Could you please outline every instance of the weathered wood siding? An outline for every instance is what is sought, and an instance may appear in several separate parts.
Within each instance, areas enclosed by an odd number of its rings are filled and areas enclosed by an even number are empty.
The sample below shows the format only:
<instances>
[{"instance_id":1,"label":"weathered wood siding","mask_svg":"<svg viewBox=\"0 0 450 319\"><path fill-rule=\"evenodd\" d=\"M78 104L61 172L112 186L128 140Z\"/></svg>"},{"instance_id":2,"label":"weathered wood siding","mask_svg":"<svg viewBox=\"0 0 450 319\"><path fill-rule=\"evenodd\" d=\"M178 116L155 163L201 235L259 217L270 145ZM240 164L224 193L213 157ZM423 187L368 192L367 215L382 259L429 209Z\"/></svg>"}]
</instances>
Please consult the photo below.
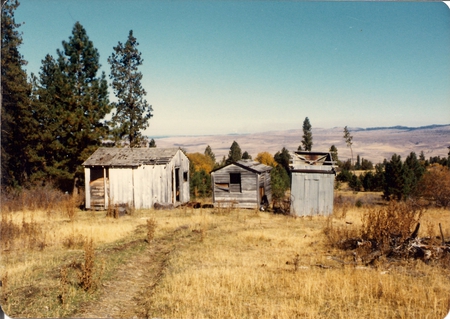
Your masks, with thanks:
<instances>
[{"instance_id":1,"label":"weathered wood siding","mask_svg":"<svg viewBox=\"0 0 450 319\"><path fill-rule=\"evenodd\" d=\"M299 216L314 215L329 215L333 213L334 187L334 181L335 175L328 173L316 173L292 172L291 197L291 214Z\"/></svg>"},{"instance_id":2,"label":"weathered wood siding","mask_svg":"<svg viewBox=\"0 0 450 319\"><path fill-rule=\"evenodd\" d=\"M102 208L106 208L108 204L127 204L138 209L145 208L152 208L155 203L170 203L175 205L188 202L190 200L189 181L189 160L182 151L178 151L169 162L164 164L144 165L129 167L109 167L105 168L93 167L85 167L86 185L86 208L95 208L101 204L101 194L105 197L106 202ZM102 177L91 180L92 171L98 171L101 169L105 170ZM103 190L100 184L101 180L103 183ZM178 178L174 175L178 173ZM179 183L177 188L177 179ZM105 187L107 192L105 196Z\"/></svg>"},{"instance_id":3,"label":"weathered wood siding","mask_svg":"<svg viewBox=\"0 0 450 319\"><path fill-rule=\"evenodd\" d=\"M260 193L260 187L264 187L264 192L269 199L269 202L271 200L270 177L270 172L267 172L259 174L233 164L232 164L211 173L213 190L213 202L217 205L228 206L233 205L237 207L248 208L258 208L261 200ZM230 184L230 174L234 174L236 173L240 173L241 181L240 187L234 184Z\"/></svg>"},{"instance_id":4,"label":"weathered wood siding","mask_svg":"<svg viewBox=\"0 0 450 319\"><path fill-rule=\"evenodd\" d=\"M189 180L184 181L184 172L186 172L188 178L189 170L189 160L180 150L176 155L167 165L144 165L135 169L134 174L134 202L136 208L151 208L156 203L173 203L171 204L185 203L190 200L189 185ZM176 186L176 173L178 173L179 189L179 199L176 198L177 191Z\"/></svg>"}]
</instances>

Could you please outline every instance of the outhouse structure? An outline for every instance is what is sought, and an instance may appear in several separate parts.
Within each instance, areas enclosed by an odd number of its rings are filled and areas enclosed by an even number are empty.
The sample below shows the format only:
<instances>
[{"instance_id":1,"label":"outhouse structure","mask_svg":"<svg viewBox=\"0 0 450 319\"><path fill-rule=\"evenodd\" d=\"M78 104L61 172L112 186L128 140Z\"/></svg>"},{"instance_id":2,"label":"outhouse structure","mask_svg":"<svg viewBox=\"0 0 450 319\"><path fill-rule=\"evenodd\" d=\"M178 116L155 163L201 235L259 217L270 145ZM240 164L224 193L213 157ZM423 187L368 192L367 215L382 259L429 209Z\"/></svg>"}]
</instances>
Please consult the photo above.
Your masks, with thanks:
<instances>
[{"instance_id":1,"label":"outhouse structure","mask_svg":"<svg viewBox=\"0 0 450 319\"><path fill-rule=\"evenodd\" d=\"M259 208L262 202L270 203L271 199L271 187L270 172L272 167L250 160L239 160L211 172L211 179L213 194L213 202L215 206L220 206L224 207L231 206L243 208Z\"/></svg>"},{"instance_id":2,"label":"outhouse structure","mask_svg":"<svg viewBox=\"0 0 450 319\"><path fill-rule=\"evenodd\" d=\"M325 152L319 152L297 151L292 154L292 159L290 164L291 172L291 198L290 213L297 216L316 215L329 215L333 213L334 190L334 182L336 174L334 163L332 159L331 153Z\"/></svg>"},{"instance_id":3,"label":"outhouse structure","mask_svg":"<svg viewBox=\"0 0 450 319\"><path fill-rule=\"evenodd\" d=\"M110 205L117 205L126 204L138 209L143 208L151 208L156 203L178 205L190 201L189 180L189 159L179 148L111 148L101 147L94 152L83 164L85 172L85 191L86 209L105 209Z\"/></svg>"}]
</instances>

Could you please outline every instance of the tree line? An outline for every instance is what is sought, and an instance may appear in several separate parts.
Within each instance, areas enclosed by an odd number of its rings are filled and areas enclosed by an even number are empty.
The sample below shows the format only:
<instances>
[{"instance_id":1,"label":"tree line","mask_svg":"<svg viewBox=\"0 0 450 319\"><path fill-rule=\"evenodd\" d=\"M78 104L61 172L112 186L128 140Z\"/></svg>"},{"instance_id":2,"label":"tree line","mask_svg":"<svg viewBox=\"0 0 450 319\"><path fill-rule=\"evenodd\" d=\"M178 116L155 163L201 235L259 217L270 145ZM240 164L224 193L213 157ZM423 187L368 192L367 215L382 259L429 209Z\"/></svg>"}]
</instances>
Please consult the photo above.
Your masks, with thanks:
<instances>
[{"instance_id":1,"label":"tree line","mask_svg":"<svg viewBox=\"0 0 450 319\"><path fill-rule=\"evenodd\" d=\"M131 29L125 43L118 42L108 59L111 71L109 77L112 84L108 85L105 72L100 72L99 53L82 25L76 21L68 40L62 40L62 47L56 49L56 57L48 54L41 60L42 65L38 74L31 74L28 78L24 68L26 61L19 51L22 40L21 34L18 30L21 25L15 21L14 13L19 5L18 0L10 0L2 6L1 30L2 37L1 56L1 115L1 182L3 186L18 187L37 185L49 181L62 190L71 191L83 177L82 163L105 141L110 141L109 145L139 147L149 143L140 131L147 129L149 120L153 115L153 108L145 101L146 91L141 85L142 75L138 68L144 62L137 48L139 44ZM111 104L107 87L111 88L117 100ZM156 146L153 139L149 146Z\"/></svg>"}]
</instances>

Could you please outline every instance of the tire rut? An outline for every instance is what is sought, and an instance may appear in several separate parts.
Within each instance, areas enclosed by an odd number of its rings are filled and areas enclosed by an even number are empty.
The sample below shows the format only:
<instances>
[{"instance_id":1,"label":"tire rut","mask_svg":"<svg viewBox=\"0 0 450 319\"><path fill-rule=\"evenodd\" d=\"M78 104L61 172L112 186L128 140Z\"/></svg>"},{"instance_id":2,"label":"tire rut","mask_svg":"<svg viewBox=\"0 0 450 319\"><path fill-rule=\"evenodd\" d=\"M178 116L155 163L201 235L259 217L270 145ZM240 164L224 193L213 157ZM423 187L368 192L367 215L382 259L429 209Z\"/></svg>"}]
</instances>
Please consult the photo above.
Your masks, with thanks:
<instances>
[{"instance_id":1,"label":"tire rut","mask_svg":"<svg viewBox=\"0 0 450 319\"><path fill-rule=\"evenodd\" d=\"M125 264L119 267L111 280L103 282L101 286L102 291L100 297L96 300L85 304L81 306L78 312L72 316L76 318L139 318L146 317L148 306L148 298L161 279L167 266L171 254L181 242L182 238L178 238L175 231L162 238L153 240L145 251L133 257Z\"/></svg>"}]
</instances>

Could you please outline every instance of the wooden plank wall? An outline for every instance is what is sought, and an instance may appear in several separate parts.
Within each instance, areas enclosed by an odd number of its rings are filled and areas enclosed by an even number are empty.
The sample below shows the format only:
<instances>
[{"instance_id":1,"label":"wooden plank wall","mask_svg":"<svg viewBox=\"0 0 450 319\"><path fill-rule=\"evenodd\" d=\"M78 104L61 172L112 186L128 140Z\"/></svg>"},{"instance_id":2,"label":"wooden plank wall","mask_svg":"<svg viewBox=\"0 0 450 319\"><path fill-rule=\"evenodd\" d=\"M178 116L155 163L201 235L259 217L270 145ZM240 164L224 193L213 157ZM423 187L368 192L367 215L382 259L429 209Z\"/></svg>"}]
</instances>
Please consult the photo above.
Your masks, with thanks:
<instances>
[{"instance_id":1,"label":"wooden plank wall","mask_svg":"<svg viewBox=\"0 0 450 319\"><path fill-rule=\"evenodd\" d=\"M133 168L110 168L110 194L111 198L114 203L124 203L133 204L135 208L152 208L155 203L162 203L166 204L170 203L175 204L173 195L175 190L175 169L179 167L180 195L180 199L179 203L185 203L190 200L189 183L189 179L184 182L183 173L189 171L189 159L179 150L169 163L162 165L144 165Z\"/></svg>"},{"instance_id":2,"label":"wooden plank wall","mask_svg":"<svg viewBox=\"0 0 450 319\"><path fill-rule=\"evenodd\" d=\"M220 204L225 206L230 205L236 205L237 207L248 208L252 208L259 207L258 195L259 189L259 184L257 178L257 174L232 164L212 173L213 190L214 194L213 200L215 204ZM234 189L227 191L225 187L220 187L220 184L230 184L230 173L241 173L241 192L233 191Z\"/></svg>"},{"instance_id":3,"label":"wooden plank wall","mask_svg":"<svg viewBox=\"0 0 450 319\"><path fill-rule=\"evenodd\" d=\"M333 213L334 190L334 174L308 173L304 173L292 172L291 197L291 214L299 216L316 215L329 215Z\"/></svg>"}]
</instances>

